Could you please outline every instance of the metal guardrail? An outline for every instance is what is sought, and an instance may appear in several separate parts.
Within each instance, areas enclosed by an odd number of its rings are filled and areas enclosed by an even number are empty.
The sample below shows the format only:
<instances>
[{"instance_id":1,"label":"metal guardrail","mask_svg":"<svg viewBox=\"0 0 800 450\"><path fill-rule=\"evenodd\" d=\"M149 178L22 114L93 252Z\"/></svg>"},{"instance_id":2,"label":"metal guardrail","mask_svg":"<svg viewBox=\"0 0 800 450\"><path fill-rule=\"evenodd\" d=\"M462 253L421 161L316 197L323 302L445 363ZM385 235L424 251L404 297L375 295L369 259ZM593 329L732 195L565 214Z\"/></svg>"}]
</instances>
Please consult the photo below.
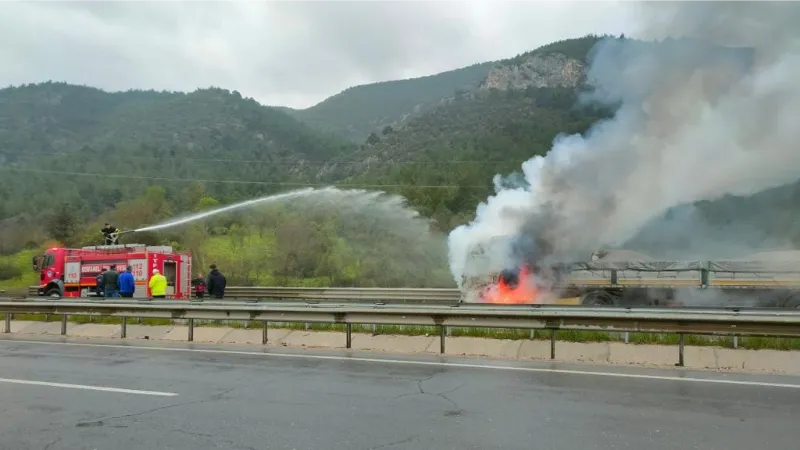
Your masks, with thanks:
<instances>
[{"instance_id":1,"label":"metal guardrail","mask_svg":"<svg viewBox=\"0 0 800 450\"><path fill-rule=\"evenodd\" d=\"M417 304L457 304L461 298L461 292L457 289L409 288L341 288L283 287L237 287L226 287L225 298L233 298L299 300L318 300L348 302L383 302Z\"/></svg>"},{"instance_id":2,"label":"metal guardrail","mask_svg":"<svg viewBox=\"0 0 800 450\"><path fill-rule=\"evenodd\" d=\"M264 287L228 286L225 291L225 299L285 300L307 300L349 302L362 302L414 304L427 304L446 305L458 303L462 296L459 289L410 288L335 288L325 287L321 288L309 287ZM38 297L38 287L31 285L28 289L28 297Z\"/></svg>"},{"instance_id":3,"label":"metal guardrail","mask_svg":"<svg viewBox=\"0 0 800 450\"><path fill-rule=\"evenodd\" d=\"M541 329L551 331L551 359L555 359L556 335L559 330L621 331L655 333L679 333L679 365L683 366L684 334L744 335L757 336L800 336L800 311L752 309L748 310L715 309L689 310L654 308L629 309L608 307L512 306L491 307L462 304L454 306L378 304L321 304L290 302L253 303L239 302L214 302L107 300L81 301L53 300L22 300L0 299L0 312L5 313L4 333L10 333L11 315L22 313L62 315L61 334L66 335L68 315L79 315L121 317L121 337L126 337L127 317L182 319L188 320L188 340L193 341L194 323L196 319L258 321L263 323L263 343L267 342L268 322L307 322L345 324L346 348L352 348L352 324L369 324L439 326L440 352L445 353L446 327Z\"/></svg>"}]
</instances>

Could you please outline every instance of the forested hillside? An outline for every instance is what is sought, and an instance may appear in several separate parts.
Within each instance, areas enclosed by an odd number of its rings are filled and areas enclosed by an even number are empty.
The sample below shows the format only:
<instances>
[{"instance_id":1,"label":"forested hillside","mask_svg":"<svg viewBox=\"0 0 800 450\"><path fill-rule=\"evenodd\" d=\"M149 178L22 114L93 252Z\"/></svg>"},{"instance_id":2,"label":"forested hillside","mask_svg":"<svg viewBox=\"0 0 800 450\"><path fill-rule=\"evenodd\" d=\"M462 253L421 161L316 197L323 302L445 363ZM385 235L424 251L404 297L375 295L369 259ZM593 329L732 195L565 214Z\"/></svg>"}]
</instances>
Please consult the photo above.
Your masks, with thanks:
<instances>
[{"instance_id":1,"label":"forested hillside","mask_svg":"<svg viewBox=\"0 0 800 450\"><path fill-rule=\"evenodd\" d=\"M599 120L610 116L613 111L593 106L578 106L578 95L583 89L586 53L601 37L591 35L581 38L557 42L507 60L495 62L483 82L475 89L459 92L431 109L414 115L400 128L388 127L369 136L361 147L352 154L336 158L328 171L350 183L372 185L390 185L387 189L401 194L424 215L432 218L442 230L449 230L472 219L476 206L494 192L493 177L497 174L508 174L519 171L521 163L534 156L546 154L558 133L582 133Z\"/></svg>"},{"instance_id":2,"label":"forested hillside","mask_svg":"<svg viewBox=\"0 0 800 450\"><path fill-rule=\"evenodd\" d=\"M364 202L359 196L328 196L301 201L267 204L156 232L143 232L121 236L121 242L171 246L192 252L196 271L203 274L211 263L217 263L232 285L360 286L454 287L453 281L447 269L445 242L442 235L429 231L424 220L408 218L398 209L381 208L379 203ZM138 197L122 201L99 217L87 219L77 215L68 205L54 206L42 220L44 233L34 234L35 224L27 232L23 229L0 230L0 246L15 251L22 245L23 250L13 254L0 255L0 287L18 290L35 283L39 276L30 270L31 256L54 242L70 246L97 245L103 239L99 229L106 220L126 230L157 223L183 213L207 210L220 205L218 200L208 195L201 183L191 183L171 197L162 186L150 186Z\"/></svg>"},{"instance_id":3,"label":"forested hillside","mask_svg":"<svg viewBox=\"0 0 800 450\"><path fill-rule=\"evenodd\" d=\"M535 155L543 155L549 150L553 139L558 133L581 133L598 120L609 115L609 111L595 108L575 108L576 91L568 88L530 88L523 90L490 90L462 96L414 119L401 130L389 132L346 158L351 163L339 165L342 176L351 176L350 182L358 184L384 184L401 186L393 189L408 199L424 215L434 218L443 229L448 230L471 219L477 205L493 192L493 175L519 171L521 163Z\"/></svg>"},{"instance_id":4,"label":"forested hillside","mask_svg":"<svg viewBox=\"0 0 800 450\"><path fill-rule=\"evenodd\" d=\"M111 94L92 88L56 83L44 83L0 90L0 194L4 200L0 206L0 219L6 229L18 221L26 222L20 227L35 234L29 223L40 223L41 216L59 205L68 205L79 217L95 217L122 201L139 195L149 185L163 185L169 197L177 199L190 180L203 180L209 194L226 202L284 189L295 184L317 181L320 160L352 151L351 144L308 128L286 114L222 89L199 90L190 94L135 91ZM175 203L178 211L186 209L191 205Z\"/></svg>"},{"instance_id":5,"label":"forested hillside","mask_svg":"<svg viewBox=\"0 0 800 450\"><path fill-rule=\"evenodd\" d=\"M423 112L437 105L444 99L452 97L458 92L477 89L479 85L486 77L494 63L487 62L434 75L412 79L382 82L353 87L333 96L314 106L303 110L287 110L291 115L313 127L333 133L356 142L362 142L371 132L378 132L387 126L399 126L408 116Z\"/></svg>"}]
</instances>

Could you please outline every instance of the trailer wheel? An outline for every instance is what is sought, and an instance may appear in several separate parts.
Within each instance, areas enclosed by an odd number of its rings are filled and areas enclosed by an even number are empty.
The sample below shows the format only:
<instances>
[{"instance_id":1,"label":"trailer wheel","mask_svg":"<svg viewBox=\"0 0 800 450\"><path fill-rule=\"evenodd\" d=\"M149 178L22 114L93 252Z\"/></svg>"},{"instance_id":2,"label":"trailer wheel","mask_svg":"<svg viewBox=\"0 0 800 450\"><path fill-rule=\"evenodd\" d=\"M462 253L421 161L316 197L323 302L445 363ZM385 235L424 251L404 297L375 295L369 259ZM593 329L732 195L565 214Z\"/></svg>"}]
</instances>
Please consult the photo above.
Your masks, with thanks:
<instances>
[{"instance_id":1,"label":"trailer wheel","mask_svg":"<svg viewBox=\"0 0 800 450\"><path fill-rule=\"evenodd\" d=\"M61 296L60 291L56 288L54 288L47 291L46 290L45 296L51 298L59 299Z\"/></svg>"},{"instance_id":2,"label":"trailer wheel","mask_svg":"<svg viewBox=\"0 0 800 450\"><path fill-rule=\"evenodd\" d=\"M593 306L611 306L614 304L613 299L608 293L601 291L591 291L581 296L580 301L581 305Z\"/></svg>"}]
</instances>

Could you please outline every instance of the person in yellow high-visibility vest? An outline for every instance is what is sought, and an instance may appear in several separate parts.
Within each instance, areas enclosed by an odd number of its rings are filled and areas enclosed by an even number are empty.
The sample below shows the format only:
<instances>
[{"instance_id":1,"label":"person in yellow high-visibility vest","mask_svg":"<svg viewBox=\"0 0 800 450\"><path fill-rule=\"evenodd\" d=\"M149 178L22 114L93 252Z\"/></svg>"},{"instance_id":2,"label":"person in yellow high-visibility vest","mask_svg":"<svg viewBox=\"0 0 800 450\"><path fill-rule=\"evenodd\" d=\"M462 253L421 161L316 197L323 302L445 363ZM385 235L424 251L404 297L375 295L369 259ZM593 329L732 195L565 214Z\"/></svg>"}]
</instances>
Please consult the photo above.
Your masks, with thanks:
<instances>
[{"instance_id":1,"label":"person in yellow high-visibility vest","mask_svg":"<svg viewBox=\"0 0 800 450\"><path fill-rule=\"evenodd\" d=\"M165 298L166 293L167 281L165 276L161 275L157 269L153 269L153 274L150 279L148 285L150 289L152 298Z\"/></svg>"}]
</instances>

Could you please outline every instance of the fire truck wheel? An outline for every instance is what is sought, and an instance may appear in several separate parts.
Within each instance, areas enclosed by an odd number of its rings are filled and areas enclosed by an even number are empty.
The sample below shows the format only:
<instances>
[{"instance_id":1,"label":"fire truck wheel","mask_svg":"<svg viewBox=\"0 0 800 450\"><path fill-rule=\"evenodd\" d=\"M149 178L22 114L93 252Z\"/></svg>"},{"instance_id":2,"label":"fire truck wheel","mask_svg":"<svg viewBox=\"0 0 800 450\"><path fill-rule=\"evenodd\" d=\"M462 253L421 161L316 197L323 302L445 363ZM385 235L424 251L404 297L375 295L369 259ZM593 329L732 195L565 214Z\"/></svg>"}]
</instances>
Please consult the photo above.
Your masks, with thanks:
<instances>
[{"instance_id":1,"label":"fire truck wheel","mask_svg":"<svg viewBox=\"0 0 800 450\"><path fill-rule=\"evenodd\" d=\"M62 298L58 289L49 289L45 294L46 297L55 298Z\"/></svg>"}]
</instances>

